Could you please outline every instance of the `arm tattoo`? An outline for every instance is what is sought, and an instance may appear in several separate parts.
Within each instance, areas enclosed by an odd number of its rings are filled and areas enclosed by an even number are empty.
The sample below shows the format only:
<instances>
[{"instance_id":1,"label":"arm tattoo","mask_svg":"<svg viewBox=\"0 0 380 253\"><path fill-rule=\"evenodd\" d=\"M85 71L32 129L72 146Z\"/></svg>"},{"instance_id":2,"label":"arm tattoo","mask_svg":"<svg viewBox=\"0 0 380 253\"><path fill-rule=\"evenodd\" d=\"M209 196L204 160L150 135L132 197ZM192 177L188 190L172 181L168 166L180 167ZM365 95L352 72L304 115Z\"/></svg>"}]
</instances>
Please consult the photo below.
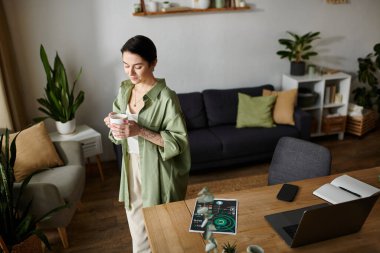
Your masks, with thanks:
<instances>
[{"instance_id":1,"label":"arm tattoo","mask_svg":"<svg viewBox=\"0 0 380 253\"><path fill-rule=\"evenodd\" d=\"M159 146L164 147L164 142L162 136L158 133L151 131L145 128L141 127L140 132L141 137L142 137L147 140Z\"/></svg>"}]
</instances>

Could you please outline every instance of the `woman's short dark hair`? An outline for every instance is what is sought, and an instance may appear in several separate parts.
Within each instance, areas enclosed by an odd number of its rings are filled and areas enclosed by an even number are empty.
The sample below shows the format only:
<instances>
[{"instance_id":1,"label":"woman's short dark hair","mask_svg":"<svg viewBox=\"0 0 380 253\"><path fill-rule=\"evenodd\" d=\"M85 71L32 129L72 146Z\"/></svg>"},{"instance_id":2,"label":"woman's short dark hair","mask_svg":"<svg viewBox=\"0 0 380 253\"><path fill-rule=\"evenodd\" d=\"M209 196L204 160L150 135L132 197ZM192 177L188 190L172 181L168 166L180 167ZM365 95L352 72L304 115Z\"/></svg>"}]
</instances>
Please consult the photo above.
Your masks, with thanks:
<instances>
[{"instance_id":1,"label":"woman's short dark hair","mask_svg":"<svg viewBox=\"0 0 380 253\"><path fill-rule=\"evenodd\" d=\"M141 35L136 35L130 39L125 43L121 49L121 53L127 52L127 51L140 56L150 64L152 64L157 58L157 53L156 48L152 40L145 36Z\"/></svg>"}]
</instances>

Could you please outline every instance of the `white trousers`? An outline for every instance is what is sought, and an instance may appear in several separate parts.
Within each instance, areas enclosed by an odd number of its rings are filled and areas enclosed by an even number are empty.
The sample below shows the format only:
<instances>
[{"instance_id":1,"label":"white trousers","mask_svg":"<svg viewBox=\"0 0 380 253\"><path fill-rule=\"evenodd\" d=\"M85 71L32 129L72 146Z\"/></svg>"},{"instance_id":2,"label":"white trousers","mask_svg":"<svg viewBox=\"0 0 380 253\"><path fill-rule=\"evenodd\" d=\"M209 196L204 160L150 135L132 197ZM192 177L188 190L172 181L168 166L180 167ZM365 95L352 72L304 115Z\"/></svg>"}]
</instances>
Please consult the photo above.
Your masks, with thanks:
<instances>
[{"instance_id":1,"label":"white trousers","mask_svg":"<svg viewBox=\"0 0 380 253\"><path fill-rule=\"evenodd\" d=\"M126 207L126 213L128 221L130 231L132 239L133 253L149 253L151 252L149 243L145 227L145 224L142 209L143 205L142 201L141 184L141 174L139 158L139 154L130 154L129 166L128 175L128 179L130 198L131 209L129 211Z\"/></svg>"}]
</instances>

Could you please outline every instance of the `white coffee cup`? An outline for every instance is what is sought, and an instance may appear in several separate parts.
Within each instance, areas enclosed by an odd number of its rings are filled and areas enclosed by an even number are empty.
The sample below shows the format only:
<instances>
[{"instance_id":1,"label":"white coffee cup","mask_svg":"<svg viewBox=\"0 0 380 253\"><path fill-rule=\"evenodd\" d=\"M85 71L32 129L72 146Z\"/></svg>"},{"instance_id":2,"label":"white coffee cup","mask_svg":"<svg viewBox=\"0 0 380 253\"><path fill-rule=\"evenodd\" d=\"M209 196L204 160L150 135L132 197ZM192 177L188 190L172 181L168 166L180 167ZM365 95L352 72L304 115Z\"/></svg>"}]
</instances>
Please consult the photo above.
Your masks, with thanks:
<instances>
[{"instance_id":1,"label":"white coffee cup","mask_svg":"<svg viewBox=\"0 0 380 253\"><path fill-rule=\"evenodd\" d=\"M264 253L264 249L262 248L258 245L249 245L247 248L246 252L249 253Z\"/></svg>"},{"instance_id":2,"label":"white coffee cup","mask_svg":"<svg viewBox=\"0 0 380 253\"><path fill-rule=\"evenodd\" d=\"M128 118L126 114L125 114L115 113L117 114L112 114L108 117L110 117L110 122L111 124L115 124L122 125L126 123L125 120L129 119ZM122 138L116 137L114 134L114 138L117 140L122 140Z\"/></svg>"},{"instance_id":3,"label":"white coffee cup","mask_svg":"<svg viewBox=\"0 0 380 253\"><path fill-rule=\"evenodd\" d=\"M128 118L126 114L116 113L115 114L111 114L110 117L110 123L113 124L117 124L121 125L125 123L124 120L127 120Z\"/></svg>"}]
</instances>

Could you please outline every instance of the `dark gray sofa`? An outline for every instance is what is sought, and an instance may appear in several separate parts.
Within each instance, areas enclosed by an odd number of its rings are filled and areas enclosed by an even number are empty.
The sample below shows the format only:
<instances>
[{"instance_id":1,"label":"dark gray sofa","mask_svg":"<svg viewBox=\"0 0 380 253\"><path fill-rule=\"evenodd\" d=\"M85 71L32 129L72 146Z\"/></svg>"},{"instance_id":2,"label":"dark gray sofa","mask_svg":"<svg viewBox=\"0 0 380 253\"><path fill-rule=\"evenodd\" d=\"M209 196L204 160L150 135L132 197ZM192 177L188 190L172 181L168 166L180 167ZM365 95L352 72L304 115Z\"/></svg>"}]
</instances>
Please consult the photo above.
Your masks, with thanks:
<instances>
[{"instance_id":1,"label":"dark gray sofa","mask_svg":"<svg viewBox=\"0 0 380 253\"><path fill-rule=\"evenodd\" d=\"M295 108L294 118L295 122L295 126L285 125L278 125L272 128L261 128L257 127L247 128L235 128L236 124L238 101L238 92L244 93L253 96L261 96L263 89L273 90L273 86L268 84L261 86L246 88L227 89L221 90L211 89L201 92L197 92L178 94L182 110L184 114L188 131L192 162L190 170L194 171L212 168L218 168L246 164L254 162L269 161L273 154L278 141L282 136L289 136L306 140L310 138L311 115L298 108ZM121 167L121 146L114 146L119 168Z\"/></svg>"},{"instance_id":2,"label":"dark gray sofa","mask_svg":"<svg viewBox=\"0 0 380 253\"><path fill-rule=\"evenodd\" d=\"M197 92L178 94L181 106L185 117L188 130L192 161L191 170L200 170L210 168L217 168L269 160L272 156L277 143L280 138L284 136L289 136L304 139L309 139L310 135L311 115L297 108L294 115L295 122L295 126L283 125L278 125L272 128L263 128L257 127L236 129L236 124L238 101L238 92L244 93L253 96L261 96L263 88L273 90L272 84L255 87L218 90L214 89L205 90L202 92Z\"/></svg>"}]
</instances>

